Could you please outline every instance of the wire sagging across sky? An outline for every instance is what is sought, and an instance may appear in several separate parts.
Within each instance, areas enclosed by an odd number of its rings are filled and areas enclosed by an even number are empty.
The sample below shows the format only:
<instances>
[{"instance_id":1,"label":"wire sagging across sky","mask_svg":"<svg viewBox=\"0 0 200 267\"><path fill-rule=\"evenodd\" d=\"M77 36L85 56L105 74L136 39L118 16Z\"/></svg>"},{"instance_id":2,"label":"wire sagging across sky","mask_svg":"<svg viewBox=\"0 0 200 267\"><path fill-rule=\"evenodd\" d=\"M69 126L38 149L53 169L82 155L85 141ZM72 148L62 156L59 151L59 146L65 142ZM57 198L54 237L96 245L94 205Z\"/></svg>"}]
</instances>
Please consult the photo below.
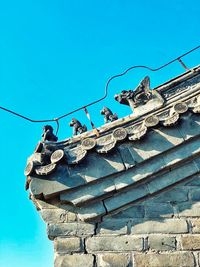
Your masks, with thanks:
<instances>
[{"instance_id":1,"label":"wire sagging across sky","mask_svg":"<svg viewBox=\"0 0 200 267\"><path fill-rule=\"evenodd\" d=\"M33 123L41 123L52 122L56 122L57 127L56 134L58 133L59 127L59 120L60 120L68 116L81 110L85 110L86 108L104 100L108 95L109 83L110 85L111 81L115 79L125 75L130 71L137 68L141 68L146 69L150 71L155 72L160 70L177 61L187 70L189 69L185 66L185 65L181 59L182 58L200 48L200 44L198 46L190 50L176 58L164 64L157 68L152 68L144 65L140 65L132 66L127 69L123 72L119 74L113 76L109 78L107 82L106 81L104 96L99 99L71 111L56 118L51 119L47 119L35 120L31 118L25 116L7 108L0 106L0 109L13 115L16 116Z\"/></svg>"}]
</instances>

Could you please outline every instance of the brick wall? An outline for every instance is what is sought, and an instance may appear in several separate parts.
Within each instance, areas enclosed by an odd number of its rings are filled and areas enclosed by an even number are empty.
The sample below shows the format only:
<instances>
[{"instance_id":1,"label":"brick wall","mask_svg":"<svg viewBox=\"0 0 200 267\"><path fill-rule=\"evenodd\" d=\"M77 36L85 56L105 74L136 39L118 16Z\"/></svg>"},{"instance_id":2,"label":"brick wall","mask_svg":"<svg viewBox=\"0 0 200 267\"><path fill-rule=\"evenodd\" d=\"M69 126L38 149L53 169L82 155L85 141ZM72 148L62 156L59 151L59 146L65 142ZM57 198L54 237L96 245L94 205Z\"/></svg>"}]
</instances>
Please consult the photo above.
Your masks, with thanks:
<instances>
[{"instance_id":1,"label":"brick wall","mask_svg":"<svg viewBox=\"0 0 200 267\"><path fill-rule=\"evenodd\" d=\"M159 110L141 108L147 113L138 116L134 114L100 128L101 135L93 141L94 137L88 133L73 138L65 142L53 143L45 143L41 151L37 149L29 159L30 166L34 167L28 172L30 184L30 194L43 219L47 224L48 238L54 242L55 256L54 267L184 267L200 267L200 145L200 68L199 70L184 75L164 85L158 90L165 100ZM53 155L59 152L61 148L63 157L55 163ZM84 146L84 140L95 145L89 148ZM157 124L149 124L149 120L160 122ZM47 157L43 162L39 159Z\"/></svg>"},{"instance_id":2,"label":"brick wall","mask_svg":"<svg viewBox=\"0 0 200 267\"><path fill-rule=\"evenodd\" d=\"M103 217L103 220L96 223L87 223L80 221L75 213L70 211L70 206L61 204L54 199L49 203L37 200L37 205L42 217L47 224L48 237L54 242L55 254L55 267L79 266L104 267L108 266L117 267L141 267L145 266L152 267L193 267L200 266L200 202L200 176L196 175L173 187L154 196L137 203L137 205L132 205L115 214Z\"/></svg>"}]
</instances>

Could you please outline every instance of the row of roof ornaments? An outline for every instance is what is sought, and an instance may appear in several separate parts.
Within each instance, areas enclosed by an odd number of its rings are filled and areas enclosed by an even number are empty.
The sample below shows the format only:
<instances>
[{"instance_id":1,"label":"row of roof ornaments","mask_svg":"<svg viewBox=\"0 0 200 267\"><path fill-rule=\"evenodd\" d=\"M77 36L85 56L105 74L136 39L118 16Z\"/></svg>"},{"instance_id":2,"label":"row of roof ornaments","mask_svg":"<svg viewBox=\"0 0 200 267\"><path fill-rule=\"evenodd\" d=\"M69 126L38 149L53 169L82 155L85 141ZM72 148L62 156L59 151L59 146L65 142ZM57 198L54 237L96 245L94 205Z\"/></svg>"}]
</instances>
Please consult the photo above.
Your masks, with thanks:
<instances>
[{"instance_id":1,"label":"row of roof ornaments","mask_svg":"<svg viewBox=\"0 0 200 267\"><path fill-rule=\"evenodd\" d=\"M99 153L107 153L113 149L116 145L118 143L127 139L131 141L139 140L147 133L149 128L159 125L168 126L173 126L178 122L180 115L190 110L195 113L200 113L200 95L197 95L183 102L177 102L172 106L167 107L150 115L144 116L144 118L138 122L133 121L123 127L119 127L101 137L96 138L87 137L80 142L75 144L69 145L59 143L54 145L53 142L39 142L38 146L36 147L35 152L29 159L25 171L26 176L34 175L38 176L48 175L55 171L58 164L64 162L70 165L73 165L78 163L86 157L88 151L95 150ZM153 91L149 91L149 79L147 76L141 83L140 93L136 93L132 95L132 91L124 91L116 97L119 102L126 104L131 100L135 99L134 105L145 103L151 99ZM53 132L49 131L43 133L43 140L47 140L52 141L51 135ZM25 187L28 188L28 183Z\"/></svg>"},{"instance_id":2,"label":"row of roof ornaments","mask_svg":"<svg viewBox=\"0 0 200 267\"><path fill-rule=\"evenodd\" d=\"M124 90L119 94L115 95L115 100L116 100L121 104L128 105L133 109L138 106L145 103L152 98L152 92L150 89L150 79L147 75L141 82L135 90ZM80 121L75 118L73 118L71 122L69 124L70 127L73 127L73 135L81 134L87 131L87 129L86 125L82 125ZM46 125L45 127L44 125L42 137L43 141L52 141L54 142L58 140L57 136L53 134L53 129L50 125ZM104 115L104 121L105 123L112 122L118 119L118 115L117 114L112 112L109 108L105 107L103 107L103 108L100 112L101 115Z\"/></svg>"}]
</instances>

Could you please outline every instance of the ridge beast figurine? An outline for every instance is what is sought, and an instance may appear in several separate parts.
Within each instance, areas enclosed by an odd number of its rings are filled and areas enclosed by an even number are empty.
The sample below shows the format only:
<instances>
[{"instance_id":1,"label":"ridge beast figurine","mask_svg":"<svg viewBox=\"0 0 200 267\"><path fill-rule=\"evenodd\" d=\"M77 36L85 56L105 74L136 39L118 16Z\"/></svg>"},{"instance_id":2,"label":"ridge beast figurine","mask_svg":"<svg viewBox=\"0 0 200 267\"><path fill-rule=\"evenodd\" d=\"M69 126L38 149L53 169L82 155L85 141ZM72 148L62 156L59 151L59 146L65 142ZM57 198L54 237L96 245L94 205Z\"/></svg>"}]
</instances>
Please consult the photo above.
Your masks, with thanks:
<instances>
[{"instance_id":1,"label":"ridge beast figurine","mask_svg":"<svg viewBox=\"0 0 200 267\"><path fill-rule=\"evenodd\" d=\"M109 108L105 107L103 107L103 108L100 112L101 115L104 115L104 121L105 123L112 122L118 119L118 117L116 113L113 114L111 110Z\"/></svg>"},{"instance_id":2,"label":"ridge beast figurine","mask_svg":"<svg viewBox=\"0 0 200 267\"><path fill-rule=\"evenodd\" d=\"M45 125L43 128L42 140L43 142L46 141L51 141L56 142L58 140L57 136L53 133L53 127L49 125Z\"/></svg>"},{"instance_id":3,"label":"ridge beast figurine","mask_svg":"<svg viewBox=\"0 0 200 267\"><path fill-rule=\"evenodd\" d=\"M133 100L132 101L135 107L144 104L149 101L152 97L152 92L150 89L150 79L147 75L140 83L137 88L133 91L134 90L124 90L119 94L115 95L115 100L119 102L121 104L129 105L129 100Z\"/></svg>"},{"instance_id":4,"label":"ridge beast figurine","mask_svg":"<svg viewBox=\"0 0 200 267\"><path fill-rule=\"evenodd\" d=\"M71 122L69 124L70 127L73 127L73 135L77 135L79 132L79 134L83 133L87 131L87 129L86 125L82 125L77 119L73 118L72 118Z\"/></svg>"}]
</instances>

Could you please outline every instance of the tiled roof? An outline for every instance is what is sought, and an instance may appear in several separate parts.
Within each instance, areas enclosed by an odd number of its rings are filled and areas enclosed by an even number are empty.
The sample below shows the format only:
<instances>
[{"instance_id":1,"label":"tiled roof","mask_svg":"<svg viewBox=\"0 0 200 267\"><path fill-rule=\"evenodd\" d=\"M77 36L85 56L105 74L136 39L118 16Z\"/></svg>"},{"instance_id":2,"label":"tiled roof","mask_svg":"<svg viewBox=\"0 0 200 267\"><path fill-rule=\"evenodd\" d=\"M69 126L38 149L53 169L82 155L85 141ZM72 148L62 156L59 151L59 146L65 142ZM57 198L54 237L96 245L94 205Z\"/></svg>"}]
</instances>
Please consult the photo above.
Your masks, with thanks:
<instances>
[{"instance_id":1,"label":"tiled roof","mask_svg":"<svg viewBox=\"0 0 200 267\"><path fill-rule=\"evenodd\" d=\"M199 144L200 114L200 70L198 67L191 71L186 73L162 85L154 90L158 96L141 107L137 107L134 114L105 125L99 128L100 137L96 137L93 132L88 132L62 142L51 142L39 143L34 154L29 158L26 170L27 178L30 183L30 193L35 198L43 198L47 200L56 197L63 203L70 204L82 220L93 220L106 214L114 212L131 203L136 202L182 180L199 172L199 163L198 158L200 151Z\"/></svg>"}]
</instances>

